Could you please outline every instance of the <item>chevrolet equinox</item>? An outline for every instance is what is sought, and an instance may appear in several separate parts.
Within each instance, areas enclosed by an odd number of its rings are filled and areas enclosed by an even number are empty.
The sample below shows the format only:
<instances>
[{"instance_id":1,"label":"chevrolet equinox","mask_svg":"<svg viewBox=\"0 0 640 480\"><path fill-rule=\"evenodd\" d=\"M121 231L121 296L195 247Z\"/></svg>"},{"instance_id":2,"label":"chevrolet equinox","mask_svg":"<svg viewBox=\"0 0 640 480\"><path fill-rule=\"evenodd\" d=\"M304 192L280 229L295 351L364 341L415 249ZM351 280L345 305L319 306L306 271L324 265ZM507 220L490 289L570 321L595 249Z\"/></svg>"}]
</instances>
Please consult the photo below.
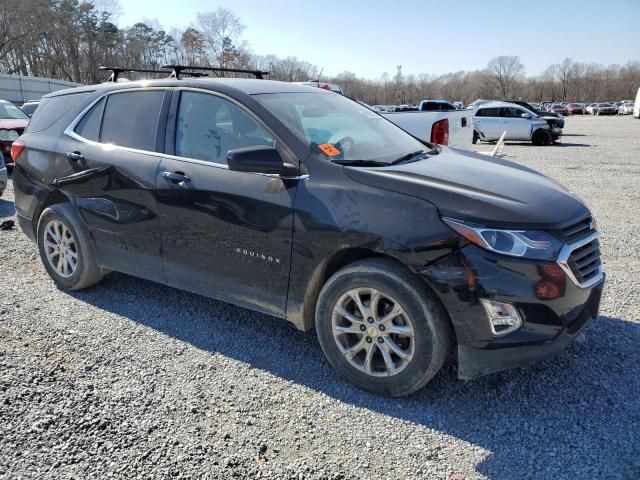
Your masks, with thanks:
<instances>
[{"instance_id":1,"label":"chevrolet equinox","mask_svg":"<svg viewBox=\"0 0 640 480\"><path fill-rule=\"evenodd\" d=\"M15 200L21 230L36 242L45 268L60 289L79 290L95 284L110 271L122 272L284 318L303 331L314 328L328 361L340 375L361 388L390 395L404 395L420 389L439 371L450 351L456 354L459 378L468 379L540 360L561 352L597 315L604 281L597 232L589 210L578 198L551 179L518 164L465 151L421 142L368 108L333 92L296 84L256 79L173 78L158 80L107 83L46 94L24 134L13 145Z\"/></svg>"}]
</instances>

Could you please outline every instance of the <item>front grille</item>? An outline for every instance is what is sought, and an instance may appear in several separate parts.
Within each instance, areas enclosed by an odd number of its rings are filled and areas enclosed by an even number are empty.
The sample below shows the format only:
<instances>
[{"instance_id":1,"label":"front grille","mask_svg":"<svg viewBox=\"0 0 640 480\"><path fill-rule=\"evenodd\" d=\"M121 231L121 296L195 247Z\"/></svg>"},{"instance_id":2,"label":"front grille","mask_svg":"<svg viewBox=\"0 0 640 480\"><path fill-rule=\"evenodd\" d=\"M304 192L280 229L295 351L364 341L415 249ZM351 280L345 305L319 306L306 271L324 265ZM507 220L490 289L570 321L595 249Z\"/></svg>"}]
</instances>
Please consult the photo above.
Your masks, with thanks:
<instances>
[{"instance_id":1,"label":"front grille","mask_svg":"<svg viewBox=\"0 0 640 480\"><path fill-rule=\"evenodd\" d=\"M598 239L596 237L594 240L573 250L569 256L567 263L579 284L584 284L588 282L599 275L601 270L600 247Z\"/></svg>"},{"instance_id":2,"label":"front grille","mask_svg":"<svg viewBox=\"0 0 640 480\"><path fill-rule=\"evenodd\" d=\"M572 243L588 236L594 231L594 226L592 218L588 217L560 230L556 230L551 232L556 236L563 241L568 243Z\"/></svg>"}]
</instances>

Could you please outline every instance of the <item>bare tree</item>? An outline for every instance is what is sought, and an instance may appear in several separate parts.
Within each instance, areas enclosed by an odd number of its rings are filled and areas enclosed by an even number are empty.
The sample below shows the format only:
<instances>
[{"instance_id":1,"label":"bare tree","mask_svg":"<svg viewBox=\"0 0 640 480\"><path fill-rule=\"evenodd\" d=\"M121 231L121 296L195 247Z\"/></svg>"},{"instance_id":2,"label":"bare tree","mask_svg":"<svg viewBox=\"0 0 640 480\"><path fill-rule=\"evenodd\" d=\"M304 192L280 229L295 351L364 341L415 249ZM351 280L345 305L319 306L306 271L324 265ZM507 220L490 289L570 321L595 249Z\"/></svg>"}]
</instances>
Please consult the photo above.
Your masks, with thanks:
<instances>
[{"instance_id":1,"label":"bare tree","mask_svg":"<svg viewBox=\"0 0 640 480\"><path fill-rule=\"evenodd\" d=\"M237 56L236 44L238 44L242 33L245 28L238 17L228 10L223 8L218 8L215 12L197 13L197 22L203 35L206 47L209 49L211 55L221 67L228 67Z\"/></svg>"},{"instance_id":2,"label":"bare tree","mask_svg":"<svg viewBox=\"0 0 640 480\"><path fill-rule=\"evenodd\" d=\"M521 80L524 75L524 67L518 56L498 56L489 61L487 68L493 74L493 78L500 92L500 94L504 100L508 99L514 95L514 89L517 82Z\"/></svg>"}]
</instances>

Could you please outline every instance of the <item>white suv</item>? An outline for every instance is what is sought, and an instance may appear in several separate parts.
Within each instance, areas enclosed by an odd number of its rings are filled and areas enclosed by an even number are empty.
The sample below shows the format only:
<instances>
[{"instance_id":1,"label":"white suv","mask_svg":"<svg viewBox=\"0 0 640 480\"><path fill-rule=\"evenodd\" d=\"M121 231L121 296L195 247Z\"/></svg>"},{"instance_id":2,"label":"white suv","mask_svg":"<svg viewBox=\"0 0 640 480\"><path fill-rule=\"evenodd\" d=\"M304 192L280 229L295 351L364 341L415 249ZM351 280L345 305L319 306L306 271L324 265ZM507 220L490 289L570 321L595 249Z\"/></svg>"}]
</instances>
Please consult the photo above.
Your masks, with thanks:
<instances>
[{"instance_id":1,"label":"white suv","mask_svg":"<svg viewBox=\"0 0 640 480\"><path fill-rule=\"evenodd\" d=\"M530 141L535 145L550 145L561 136L562 130L551 121L543 119L533 112L521 106L505 102L489 102L481 105L475 113L473 122L474 126L473 143L479 141L496 141L506 132L504 140L525 140Z\"/></svg>"}]
</instances>

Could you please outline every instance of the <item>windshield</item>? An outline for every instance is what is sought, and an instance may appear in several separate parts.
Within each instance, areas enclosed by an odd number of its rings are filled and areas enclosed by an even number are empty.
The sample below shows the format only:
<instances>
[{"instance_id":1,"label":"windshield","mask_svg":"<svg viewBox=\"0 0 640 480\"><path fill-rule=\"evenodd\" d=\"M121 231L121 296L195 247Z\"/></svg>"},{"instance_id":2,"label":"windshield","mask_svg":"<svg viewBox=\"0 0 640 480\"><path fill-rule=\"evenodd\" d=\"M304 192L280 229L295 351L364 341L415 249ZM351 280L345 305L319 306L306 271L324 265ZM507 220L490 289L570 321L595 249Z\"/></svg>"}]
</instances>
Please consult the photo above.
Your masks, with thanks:
<instances>
[{"instance_id":1,"label":"windshield","mask_svg":"<svg viewBox=\"0 0 640 480\"><path fill-rule=\"evenodd\" d=\"M257 99L272 113L284 123L317 153L322 154L331 160L362 162L377 162L390 163L409 154L425 150L425 145L373 111L343 96L309 92L311 93L285 93L256 95Z\"/></svg>"},{"instance_id":2,"label":"windshield","mask_svg":"<svg viewBox=\"0 0 640 480\"><path fill-rule=\"evenodd\" d=\"M17 107L11 103L5 102L0 102L0 119L24 119L28 120L30 118Z\"/></svg>"}]
</instances>

